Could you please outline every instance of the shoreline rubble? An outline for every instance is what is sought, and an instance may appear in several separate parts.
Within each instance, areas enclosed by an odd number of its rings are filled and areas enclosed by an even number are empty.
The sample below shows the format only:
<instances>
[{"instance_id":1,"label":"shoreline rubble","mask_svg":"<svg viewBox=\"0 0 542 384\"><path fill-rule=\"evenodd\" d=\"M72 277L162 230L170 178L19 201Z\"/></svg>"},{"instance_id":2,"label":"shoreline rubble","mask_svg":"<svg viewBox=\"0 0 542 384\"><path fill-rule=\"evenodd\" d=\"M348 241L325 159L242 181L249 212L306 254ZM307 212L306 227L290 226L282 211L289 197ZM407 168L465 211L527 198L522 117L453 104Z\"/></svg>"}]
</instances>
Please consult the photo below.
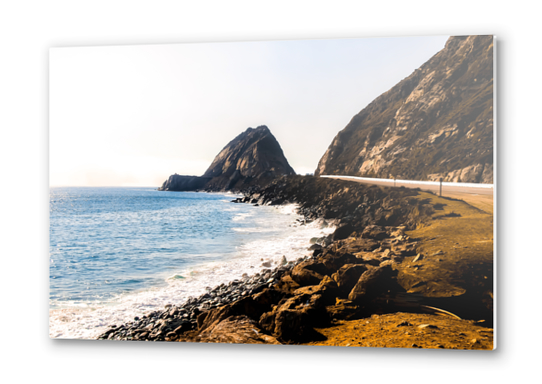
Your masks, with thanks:
<instances>
[{"instance_id":1,"label":"shoreline rubble","mask_svg":"<svg viewBox=\"0 0 542 384\"><path fill-rule=\"evenodd\" d=\"M311 239L307 246L313 254L251 276L215 287L200 297L191 299L180 306L172 306L110 329L98 337L99 339L122 340L296 344L319 341L323 336L314 329L346 320L369 317L375 314L397 312L426 313L430 301L416 295L411 295L398 283L396 266L412 255L419 260L425 256L417 252L417 241L405 234L405 230L414 227L434 212L429 205L412 198L417 195L417 191L404 189L384 190L382 188L353 185L345 181L302 177L280 178L265 188L254 188L244 191L244 196L231 202L264 205L299 204L298 213L304 216L302 223L319 219L336 224L335 232L325 237Z\"/></svg>"}]
</instances>

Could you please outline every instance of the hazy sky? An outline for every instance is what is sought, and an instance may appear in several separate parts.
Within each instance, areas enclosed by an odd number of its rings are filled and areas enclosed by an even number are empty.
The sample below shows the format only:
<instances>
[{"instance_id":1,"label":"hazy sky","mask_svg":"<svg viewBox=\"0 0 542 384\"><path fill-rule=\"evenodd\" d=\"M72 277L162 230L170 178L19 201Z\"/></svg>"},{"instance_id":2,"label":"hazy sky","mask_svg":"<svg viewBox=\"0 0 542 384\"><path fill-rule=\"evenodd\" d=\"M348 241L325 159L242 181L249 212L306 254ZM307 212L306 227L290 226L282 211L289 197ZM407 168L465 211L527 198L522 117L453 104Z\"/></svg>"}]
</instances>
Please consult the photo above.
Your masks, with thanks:
<instances>
[{"instance_id":1,"label":"hazy sky","mask_svg":"<svg viewBox=\"0 0 542 384\"><path fill-rule=\"evenodd\" d=\"M50 186L159 186L171 174L202 175L218 153L231 139L248 128L266 124L278 140L289 162L296 172L302 174L314 171L319 160L338 131L342 130L351 118L375 98L399 82L444 47L447 36L419 37L276 41L260 42L54 48L50 50Z\"/></svg>"}]
</instances>

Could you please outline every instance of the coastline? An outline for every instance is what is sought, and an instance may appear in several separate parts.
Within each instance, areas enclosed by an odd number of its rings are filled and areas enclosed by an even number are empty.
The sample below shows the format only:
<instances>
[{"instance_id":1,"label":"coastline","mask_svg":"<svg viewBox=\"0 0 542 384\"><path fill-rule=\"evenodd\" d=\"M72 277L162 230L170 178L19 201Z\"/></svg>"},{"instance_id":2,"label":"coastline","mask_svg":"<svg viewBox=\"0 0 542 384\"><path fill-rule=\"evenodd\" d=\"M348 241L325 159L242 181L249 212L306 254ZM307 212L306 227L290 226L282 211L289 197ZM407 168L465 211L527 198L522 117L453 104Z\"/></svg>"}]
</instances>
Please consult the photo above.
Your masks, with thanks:
<instances>
[{"instance_id":1,"label":"coastline","mask_svg":"<svg viewBox=\"0 0 542 384\"><path fill-rule=\"evenodd\" d=\"M243 274L251 275L263 269L262 263L271 263L273 267L277 266L284 254L288 260L292 260L296 253L308 254L305 244L313 237L333 230L329 228L322 229L317 225L300 225L294 206L279 206L258 208L247 205L234 205L229 201L243 195L222 192L202 193L198 194L187 192L189 201L195 201L192 196L200 195L199 201L207 201L206 195L211 195L209 204L220 201L214 223L209 223L207 227L215 240L205 246L201 245L193 249L194 255L187 255L188 262L179 264L178 260L181 254L172 258L174 264L169 264L167 260L172 256L165 255L163 263L154 265L156 270L150 285L137 287L132 290L124 290L122 285L111 287L117 291L111 290L110 298L98 300L87 300L81 303L75 303L50 299L49 324L49 337L56 339L94 339L107 330L111 325L119 325L150 312L162 310L166 304L179 305L191 297L198 297L206 293L208 288L223 283L227 284L235 279L241 279ZM172 243L179 254L187 243L178 235L178 231L173 231L173 236L180 239ZM224 223L229 229L219 234L212 230L223 217L228 218L228 223ZM176 222L180 220L176 214L165 214ZM152 244L147 244L150 250L156 247ZM153 192L164 197L169 194ZM146 263L146 259L141 258L140 264ZM158 239L157 244L167 241ZM143 248L137 248L140 252Z\"/></svg>"},{"instance_id":2,"label":"coastline","mask_svg":"<svg viewBox=\"0 0 542 384\"><path fill-rule=\"evenodd\" d=\"M334 222L338 226L334 233L319 239L313 239L312 256L291 261L256 276L247 276L243 279L219 286L203 295L178 307L171 306L107 331L98 339L286 344L298 344L327 345L363 345L343 342L335 334L353 336L347 324L364 319L369 326L372 319L382 325L382 316L411 317L411 321L391 321L393 331L405 330L407 340L413 329L419 332L434 331L440 327L435 323L445 321L464 331L458 334L468 335L483 331L485 336L471 339L463 344L456 338L446 341L443 336L440 343L433 346L401 341L385 345L374 340L364 346L385 346L474 349L493 349L492 308L483 311L483 319L467 319L438 308L435 304L456 307L463 304L460 294L437 294L432 298L415 291L420 285L406 289L397 282L404 283L403 264L419 264L415 269L424 268L419 262L432 259L418 251L424 247L419 240L408 235L417 228L429 226L442 202L428 202L427 194L403 188L395 189L354 185L346 181L323 181L316 178L291 177L278 179L266 188L252 188L243 192L245 196L232 202L264 205L299 204L299 212L307 222L320 219ZM416 324L416 315L434 318L434 324ZM464 296L477 304L481 303L481 297Z\"/></svg>"}]
</instances>

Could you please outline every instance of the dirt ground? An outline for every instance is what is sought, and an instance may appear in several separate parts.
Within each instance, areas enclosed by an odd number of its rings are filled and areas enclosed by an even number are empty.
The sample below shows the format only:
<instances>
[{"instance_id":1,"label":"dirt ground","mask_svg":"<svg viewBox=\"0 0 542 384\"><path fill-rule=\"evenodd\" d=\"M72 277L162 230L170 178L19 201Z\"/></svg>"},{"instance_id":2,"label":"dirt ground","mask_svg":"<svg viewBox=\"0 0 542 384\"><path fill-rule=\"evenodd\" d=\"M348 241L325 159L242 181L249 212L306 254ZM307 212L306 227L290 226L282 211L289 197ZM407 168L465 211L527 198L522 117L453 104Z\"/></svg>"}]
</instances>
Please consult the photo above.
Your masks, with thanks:
<instances>
[{"instance_id":1,"label":"dirt ground","mask_svg":"<svg viewBox=\"0 0 542 384\"><path fill-rule=\"evenodd\" d=\"M424 314L394 313L395 314L375 315L369 318L347 321L339 321L331 327L316 330L328 338L327 340L306 344L313 345L363 347L408 348L464 349L478 349L489 350L493 349L493 330L479 325L472 321L460 320L444 316Z\"/></svg>"},{"instance_id":2,"label":"dirt ground","mask_svg":"<svg viewBox=\"0 0 542 384\"><path fill-rule=\"evenodd\" d=\"M431 193L421 192L418 198L435 207L435 212L429 221L415 230L406 232L416 243L417 255L408 257L393 266L398 270L398 282L411 294L417 294L437 308L450 312L450 317L437 314L405 313L400 312L373 316L365 319L340 321L318 331L327 337L327 341L313 342L308 345L360 346L377 347L468 349L493 349L493 227L493 195L464 195L439 197ZM456 200L459 196L464 200Z\"/></svg>"},{"instance_id":3,"label":"dirt ground","mask_svg":"<svg viewBox=\"0 0 542 384\"><path fill-rule=\"evenodd\" d=\"M402 263L397 265L399 272L399 283L411 293L419 293L429 297L451 297L482 290L479 294L492 295L493 287L493 215L474 207L474 203L482 206L486 204L486 195L474 202L475 197L469 197L473 205L469 205L465 201L452 199L447 197L440 197L422 192L418 198L426 200L435 207L435 211L430 222L415 230L406 233L418 242L417 249L421 256L412 256L405 259Z\"/></svg>"},{"instance_id":4,"label":"dirt ground","mask_svg":"<svg viewBox=\"0 0 542 384\"><path fill-rule=\"evenodd\" d=\"M471 194L451 192L446 192L443 197L448 197L465 201L467 203L472 206L477 208L489 214L493 215L494 205L494 199L493 195L489 195Z\"/></svg>"}]
</instances>

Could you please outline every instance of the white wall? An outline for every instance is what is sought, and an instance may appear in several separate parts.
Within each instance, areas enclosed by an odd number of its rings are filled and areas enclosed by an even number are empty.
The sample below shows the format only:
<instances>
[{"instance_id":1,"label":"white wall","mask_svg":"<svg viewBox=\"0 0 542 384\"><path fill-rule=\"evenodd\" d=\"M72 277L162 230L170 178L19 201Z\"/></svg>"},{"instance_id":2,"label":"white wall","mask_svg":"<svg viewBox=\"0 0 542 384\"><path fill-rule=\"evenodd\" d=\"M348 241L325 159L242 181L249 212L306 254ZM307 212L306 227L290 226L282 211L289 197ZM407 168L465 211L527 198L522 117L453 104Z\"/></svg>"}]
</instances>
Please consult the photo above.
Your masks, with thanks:
<instances>
[{"instance_id":1,"label":"white wall","mask_svg":"<svg viewBox=\"0 0 542 384\"><path fill-rule=\"evenodd\" d=\"M2 348L2 378L9 382L153 382L157 380L211 382L316 382L346 380L392 382L487 382L540 376L537 369L540 342L538 297L535 285L541 266L538 246L540 209L534 187L520 188L520 180L536 179L541 127L538 115L540 100L540 72L539 15L532 1L505 2L461 0L450 2L420 1L281 1L267 2L243 1L95 1L83 3L71 1L22 1L0 3L0 106L2 185L1 191L2 245L0 337ZM499 204L498 208L499 310L499 348L493 352L477 352L209 345L101 343L91 341L55 342L48 339L48 206L47 49L53 46L255 40L264 39L364 37L430 34L494 34L498 35L499 85Z\"/></svg>"}]
</instances>

